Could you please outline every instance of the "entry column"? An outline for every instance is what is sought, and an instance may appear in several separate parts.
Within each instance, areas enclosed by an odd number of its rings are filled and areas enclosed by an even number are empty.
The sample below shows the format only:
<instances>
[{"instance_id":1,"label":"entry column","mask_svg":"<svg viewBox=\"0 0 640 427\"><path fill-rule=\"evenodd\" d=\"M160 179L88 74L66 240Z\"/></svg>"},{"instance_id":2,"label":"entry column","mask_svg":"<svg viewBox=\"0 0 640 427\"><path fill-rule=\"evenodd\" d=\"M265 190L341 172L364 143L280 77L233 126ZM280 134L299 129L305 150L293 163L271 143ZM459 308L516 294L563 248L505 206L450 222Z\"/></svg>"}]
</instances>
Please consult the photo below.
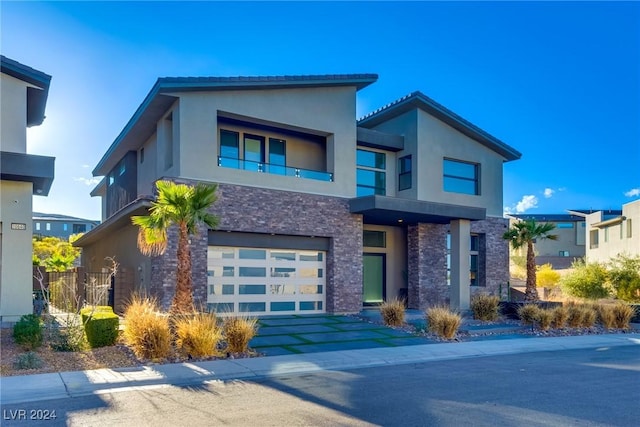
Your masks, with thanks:
<instances>
[{"instance_id":1,"label":"entry column","mask_svg":"<svg viewBox=\"0 0 640 427\"><path fill-rule=\"evenodd\" d=\"M459 219L450 221L451 250L450 281L450 305L452 309L463 310L468 310L470 306L470 220Z\"/></svg>"}]
</instances>

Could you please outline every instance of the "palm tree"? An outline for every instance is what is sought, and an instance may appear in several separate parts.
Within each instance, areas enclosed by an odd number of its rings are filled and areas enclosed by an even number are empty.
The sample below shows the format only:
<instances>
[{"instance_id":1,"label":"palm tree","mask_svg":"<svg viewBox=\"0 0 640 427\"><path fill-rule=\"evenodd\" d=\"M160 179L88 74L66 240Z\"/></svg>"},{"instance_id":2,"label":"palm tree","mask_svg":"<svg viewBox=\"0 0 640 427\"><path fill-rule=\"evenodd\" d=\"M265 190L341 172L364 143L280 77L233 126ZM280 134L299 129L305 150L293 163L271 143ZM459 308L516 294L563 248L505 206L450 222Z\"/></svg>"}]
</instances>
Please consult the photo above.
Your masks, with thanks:
<instances>
[{"instance_id":1,"label":"palm tree","mask_svg":"<svg viewBox=\"0 0 640 427\"><path fill-rule=\"evenodd\" d=\"M171 313L190 313L193 309L192 269L191 256L189 245L189 235L195 235L198 224L205 224L210 228L215 228L218 223L218 218L207 211L217 199L216 192L217 184L198 184L194 186L174 183L170 181L158 181L156 185L157 191L157 198L150 207L148 216L132 216L132 224L139 226L138 241L138 247L143 254L149 256L158 256L165 252L167 245L167 230L173 225L178 226L177 269L175 294L172 302Z\"/></svg>"},{"instance_id":2,"label":"palm tree","mask_svg":"<svg viewBox=\"0 0 640 427\"><path fill-rule=\"evenodd\" d=\"M510 241L511 245L515 250L525 246L527 247L526 258L526 283L525 300L534 302L539 299L536 287L536 268L534 248L534 242L538 239L544 239L557 240L558 236L550 233L556 226L552 223L544 223L538 224L532 219L517 222L503 235L503 239Z\"/></svg>"}]
</instances>

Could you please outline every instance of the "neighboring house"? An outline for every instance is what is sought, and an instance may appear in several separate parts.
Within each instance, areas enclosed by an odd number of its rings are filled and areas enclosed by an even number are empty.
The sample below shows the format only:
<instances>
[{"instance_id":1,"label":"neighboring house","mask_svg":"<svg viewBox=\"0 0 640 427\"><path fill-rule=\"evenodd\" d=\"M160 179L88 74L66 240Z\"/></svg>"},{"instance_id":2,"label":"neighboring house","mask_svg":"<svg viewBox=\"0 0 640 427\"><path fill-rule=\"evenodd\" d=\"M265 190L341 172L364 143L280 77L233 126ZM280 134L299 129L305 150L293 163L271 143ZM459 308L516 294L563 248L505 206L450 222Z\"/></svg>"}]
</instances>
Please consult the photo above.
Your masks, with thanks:
<instances>
[{"instance_id":1,"label":"neighboring house","mask_svg":"<svg viewBox=\"0 0 640 427\"><path fill-rule=\"evenodd\" d=\"M609 211L598 211L585 216L586 226L588 232L586 236L586 258L588 262L607 262L612 258L620 254L625 254L631 256L640 256L640 199L621 206L623 210Z\"/></svg>"},{"instance_id":2,"label":"neighboring house","mask_svg":"<svg viewBox=\"0 0 640 427\"><path fill-rule=\"evenodd\" d=\"M73 234L84 233L91 230L101 222L64 215L34 212L33 215L33 230L34 236L42 237L49 236L61 238L67 240Z\"/></svg>"},{"instance_id":3,"label":"neighboring house","mask_svg":"<svg viewBox=\"0 0 640 427\"><path fill-rule=\"evenodd\" d=\"M1 114L0 119L0 251L0 320L3 324L17 321L21 315L32 313L32 195L47 196L54 178L54 158L29 154L26 154L26 128L39 125L43 122L51 77L44 73L0 55L1 72L0 89Z\"/></svg>"},{"instance_id":4,"label":"neighboring house","mask_svg":"<svg viewBox=\"0 0 640 427\"><path fill-rule=\"evenodd\" d=\"M131 281L115 283L117 305L132 290L157 296L165 308L170 304L175 285L176 231L170 230L168 251L161 257L146 258L136 249L137 227L131 226L131 215L147 214L156 181L163 178L185 183L218 182L218 201L211 211L221 217L218 230L204 230L191 240L195 301L219 312L240 312L254 315L361 311L363 304L374 304L397 297L407 297L409 307L423 309L432 304L446 303L467 310L473 291L499 292L508 283L508 243L501 238L509 223L502 216L503 163L518 159L522 154L417 91L356 121L356 92L378 80L375 74L340 75L212 78L160 78L92 173L105 177L91 194L102 197L103 222L75 243L83 248L83 265L92 272L104 265L104 257L114 256Z\"/></svg>"},{"instance_id":5,"label":"neighboring house","mask_svg":"<svg viewBox=\"0 0 640 427\"><path fill-rule=\"evenodd\" d=\"M540 224L551 223L556 227L551 233L558 236L557 240L542 239L535 242L536 264L541 265L548 263L552 265L554 269L565 269L570 268L574 260L585 257L585 220L584 216L590 211L577 210L573 210L566 214L510 214L506 216L510 219L510 224L519 220L533 220ZM517 250L511 249L511 256L526 256L526 247Z\"/></svg>"}]
</instances>

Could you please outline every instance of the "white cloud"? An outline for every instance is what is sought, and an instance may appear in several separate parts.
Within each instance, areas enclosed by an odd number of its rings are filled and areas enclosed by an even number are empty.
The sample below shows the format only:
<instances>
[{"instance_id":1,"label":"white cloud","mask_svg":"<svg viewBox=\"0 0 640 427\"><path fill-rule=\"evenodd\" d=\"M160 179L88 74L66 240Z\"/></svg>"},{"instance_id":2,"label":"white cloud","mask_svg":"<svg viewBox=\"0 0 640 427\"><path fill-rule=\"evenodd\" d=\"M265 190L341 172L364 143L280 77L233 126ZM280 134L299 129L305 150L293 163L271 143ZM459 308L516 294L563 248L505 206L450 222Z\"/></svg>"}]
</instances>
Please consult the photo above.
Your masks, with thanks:
<instances>
[{"instance_id":1,"label":"white cloud","mask_svg":"<svg viewBox=\"0 0 640 427\"><path fill-rule=\"evenodd\" d=\"M516 204L515 209L516 213L523 213L527 210L529 209L536 208L537 206L538 200L536 196L532 195L526 195L521 198L523 199Z\"/></svg>"},{"instance_id":2,"label":"white cloud","mask_svg":"<svg viewBox=\"0 0 640 427\"><path fill-rule=\"evenodd\" d=\"M83 163L82 168L88 168L91 167L87 164L84 164Z\"/></svg>"},{"instance_id":3,"label":"white cloud","mask_svg":"<svg viewBox=\"0 0 640 427\"><path fill-rule=\"evenodd\" d=\"M551 198L552 196L555 192L556 191L550 188L545 188L543 192L545 198Z\"/></svg>"},{"instance_id":4,"label":"white cloud","mask_svg":"<svg viewBox=\"0 0 640 427\"><path fill-rule=\"evenodd\" d=\"M640 188L634 188L624 193L625 196L628 197L633 197L640 196Z\"/></svg>"},{"instance_id":5,"label":"white cloud","mask_svg":"<svg viewBox=\"0 0 640 427\"><path fill-rule=\"evenodd\" d=\"M86 178L80 177L74 177L73 180L77 182L81 182L88 186L94 186L98 184L101 180L103 178L99 177Z\"/></svg>"}]
</instances>

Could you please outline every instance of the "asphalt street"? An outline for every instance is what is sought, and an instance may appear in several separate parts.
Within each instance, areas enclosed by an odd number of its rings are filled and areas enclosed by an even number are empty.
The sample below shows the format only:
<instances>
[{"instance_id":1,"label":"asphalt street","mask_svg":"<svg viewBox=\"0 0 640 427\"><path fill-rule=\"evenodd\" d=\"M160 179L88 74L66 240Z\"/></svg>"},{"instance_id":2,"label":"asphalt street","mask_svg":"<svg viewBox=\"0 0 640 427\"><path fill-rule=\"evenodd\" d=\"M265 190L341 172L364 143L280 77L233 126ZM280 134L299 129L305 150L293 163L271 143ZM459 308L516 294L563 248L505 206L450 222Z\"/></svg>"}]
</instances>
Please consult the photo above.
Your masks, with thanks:
<instances>
[{"instance_id":1,"label":"asphalt street","mask_svg":"<svg viewBox=\"0 0 640 427\"><path fill-rule=\"evenodd\" d=\"M573 350L537 352L364 368L341 371L328 370L309 373L276 375L253 380L208 381L197 385L160 385L116 392L2 406L2 425L83 426L155 426L159 425L194 426L228 425L239 426L349 425L422 426L637 426L640 416L640 351L637 345ZM41 419L48 413L50 420ZM55 411L55 420L49 416Z\"/></svg>"}]
</instances>

